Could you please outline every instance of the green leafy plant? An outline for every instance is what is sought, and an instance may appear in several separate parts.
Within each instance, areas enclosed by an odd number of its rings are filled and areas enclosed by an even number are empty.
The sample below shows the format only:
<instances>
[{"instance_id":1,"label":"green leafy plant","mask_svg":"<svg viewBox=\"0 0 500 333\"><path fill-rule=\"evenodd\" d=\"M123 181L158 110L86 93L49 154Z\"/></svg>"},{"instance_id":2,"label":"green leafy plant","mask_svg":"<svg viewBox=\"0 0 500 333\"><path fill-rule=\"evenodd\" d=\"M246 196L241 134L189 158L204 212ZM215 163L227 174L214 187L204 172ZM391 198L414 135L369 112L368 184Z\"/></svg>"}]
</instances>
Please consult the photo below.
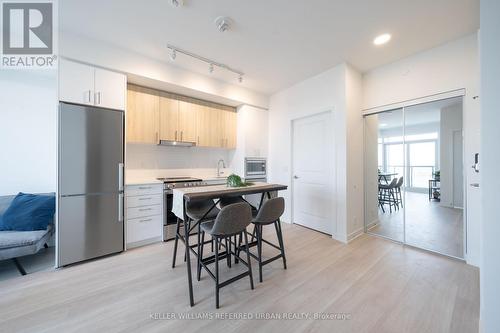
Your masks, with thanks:
<instances>
[{"instance_id":1,"label":"green leafy plant","mask_svg":"<svg viewBox=\"0 0 500 333\"><path fill-rule=\"evenodd\" d=\"M434 172L433 175L436 180L440 180L440 170L438 170Z\"/></svg>"},{"instance_id":2,"label":"green leafy plant","mask_svg":"<svg viewBox=\"0 0 500 333\"><path fill-rule=\"evenodd\" d=\"M235 174L232 174L228 176L227 181L227 186L232 187L243 187L248 186L253 184L251 183L242 181L241 177Z\"/></svg>"}]
</instances>

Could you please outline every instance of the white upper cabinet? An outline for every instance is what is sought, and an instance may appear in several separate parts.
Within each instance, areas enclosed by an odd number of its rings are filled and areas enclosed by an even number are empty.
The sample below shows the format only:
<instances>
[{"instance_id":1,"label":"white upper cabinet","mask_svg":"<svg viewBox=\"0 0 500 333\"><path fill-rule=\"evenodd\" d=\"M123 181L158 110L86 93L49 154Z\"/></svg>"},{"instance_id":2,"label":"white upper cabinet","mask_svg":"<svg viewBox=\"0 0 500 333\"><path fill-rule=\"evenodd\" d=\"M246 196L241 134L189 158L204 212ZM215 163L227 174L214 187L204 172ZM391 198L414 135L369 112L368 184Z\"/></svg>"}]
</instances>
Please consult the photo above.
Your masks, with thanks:
<instances>
[{"instance_id":1,"label":"white upper cabinet","mask_svg":"<svg viewBox=\"0 0 500 333\"><path fill-rule=\"evenodd\" d=\"M59 99L62 101L90 105L94 105L94 67L87 65L61 59L59 63Z\"/></svg>"},{"instance_id":2,"label":"white upper cabinet","mask_svg":"<svg viewBox=\"0 0 500 333\"><path fill-rule=\"evenodd\" d=\"M126 90L126 76L122 74L107 70L96 68L95 71L95 105L101 107L121 110L125 110Z\"/></svg>"},{"instance_id":3,"label":"white upper cabinet","mask_svg":"<svg viewBox=\"0 0 500 333\"><path fill-rule=\"evenodd\" d=\"M80 104L97 106L101 107L121 110L125 110L126 92L126 76L123 74L71 61L62 58L59 64L59 99L62 101Z\"/></svg>"}]
</instances>

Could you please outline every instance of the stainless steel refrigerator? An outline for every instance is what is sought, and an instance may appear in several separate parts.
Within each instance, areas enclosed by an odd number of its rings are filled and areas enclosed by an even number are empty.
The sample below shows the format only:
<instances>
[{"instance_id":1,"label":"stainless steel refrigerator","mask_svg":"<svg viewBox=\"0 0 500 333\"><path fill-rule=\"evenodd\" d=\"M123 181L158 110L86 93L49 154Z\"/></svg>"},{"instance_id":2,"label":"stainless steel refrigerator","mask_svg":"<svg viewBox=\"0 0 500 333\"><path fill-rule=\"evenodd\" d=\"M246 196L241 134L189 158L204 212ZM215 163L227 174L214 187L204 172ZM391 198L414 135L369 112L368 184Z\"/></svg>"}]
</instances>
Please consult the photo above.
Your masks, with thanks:
<instances>
[{"instance_id":1,"label":"stainless steel refrigerator","mask_svg":"<svg viewBox=\"0 0 500 333\"><path fill-rule=\"evenodd\" d=\"M123 251L124 247L123 196L124 126L124 115L123 111L60 103L59 110L59 121L58 210L57 251L58 267L106 255Z\"/></svg>"}]
</instances>

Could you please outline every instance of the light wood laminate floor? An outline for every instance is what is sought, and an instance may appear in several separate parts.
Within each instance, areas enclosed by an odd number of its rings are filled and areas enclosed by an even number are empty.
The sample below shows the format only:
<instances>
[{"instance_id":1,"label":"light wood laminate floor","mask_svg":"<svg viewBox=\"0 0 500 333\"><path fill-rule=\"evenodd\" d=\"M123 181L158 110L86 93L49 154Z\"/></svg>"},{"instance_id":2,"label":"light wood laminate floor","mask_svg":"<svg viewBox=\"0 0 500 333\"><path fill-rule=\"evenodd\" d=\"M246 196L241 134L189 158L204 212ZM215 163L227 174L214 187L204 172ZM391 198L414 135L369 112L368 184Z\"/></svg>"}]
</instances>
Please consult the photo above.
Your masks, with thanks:
<instances>
[{"instance_id":1,"label":"light wood laminate floor","mask_svg":"<svg viewBox=\"0 0 500 333\"><path fill-rule=\"evenodd\" d=\"M369 232L403 242L403 233L406 232L406 242L417 247L428 249L459 258L464 258L464 252L463 243L464 237L463 214L463 209L450 208L442 206L440 202L428 200L428 194L424 193L406 192L405 209L396 210L391 213L388 206L385 206L385 213L379 208L379 223L371 227ZM403 223L403 216L406 212L406 229L404 232Z\"/></svg>"},{"instance_id":2,"label":"light wood laminate floor","mask_svg":"<svg viewBox=\"0 0 500 333\"><path fill-rule=\"evenodd\" d=\"M215 311L213 282L205 273L200 282L194 280L195 307L189 308L185 265L179 252L177 268L171 269L172 242L150 245L121 254L51 272L40 272L0 282L0 332L284 332L478 332L479 292L478 270L461 262L410 248L376 237L364 235L345 245L333 240L328 236L294 225L284 225L283 230L288 259L288 269L283 271L281 261L276 261L264 268L264 283L255 282L256 290L250 290L248 278L221 289L221 308ZM310 320L306 319L286 320L175 320L167 318L172 314L233 314L248 313L254 316L260 313L315 313L347 313L348 320ZM254 276L257 269L254 261Z\"/></svg>"}]
</instances>

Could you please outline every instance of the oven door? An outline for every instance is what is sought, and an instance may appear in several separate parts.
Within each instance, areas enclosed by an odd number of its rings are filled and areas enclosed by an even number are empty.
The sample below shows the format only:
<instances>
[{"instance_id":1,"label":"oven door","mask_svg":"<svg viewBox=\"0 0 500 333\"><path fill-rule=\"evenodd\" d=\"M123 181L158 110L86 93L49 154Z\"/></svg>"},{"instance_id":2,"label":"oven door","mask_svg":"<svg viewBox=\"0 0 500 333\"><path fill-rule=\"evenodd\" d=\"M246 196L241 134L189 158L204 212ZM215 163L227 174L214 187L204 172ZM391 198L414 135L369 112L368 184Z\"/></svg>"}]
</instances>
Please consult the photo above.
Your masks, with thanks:
<instances>
[{"instance_id":1,"label":"oven door","mask_svg":"<svg viewBox=\"0 0 500 333\"><path fill-rule=\"evenodd\" d=\"M267 174L267 169L266 160L264 159L254 159L246 158L245 161L245 179L265 178Z\"/></svg>"}]
</instances>

